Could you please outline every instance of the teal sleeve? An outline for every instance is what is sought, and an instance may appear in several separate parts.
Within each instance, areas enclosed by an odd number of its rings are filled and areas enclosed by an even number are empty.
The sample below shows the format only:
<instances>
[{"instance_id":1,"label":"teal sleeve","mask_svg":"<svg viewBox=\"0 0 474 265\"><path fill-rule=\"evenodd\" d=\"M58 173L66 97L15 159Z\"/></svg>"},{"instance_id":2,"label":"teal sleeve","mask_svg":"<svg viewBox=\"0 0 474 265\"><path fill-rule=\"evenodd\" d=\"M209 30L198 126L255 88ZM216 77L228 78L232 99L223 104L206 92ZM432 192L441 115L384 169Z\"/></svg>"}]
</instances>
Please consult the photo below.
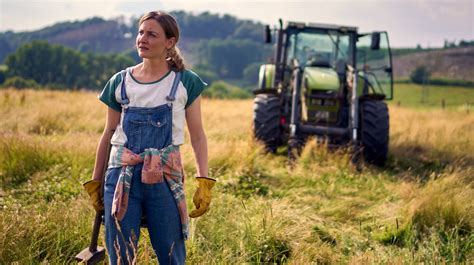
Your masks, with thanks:
<instances>
[{"instance_id":1,"label":"teal sleeve","mask_svg":"<svg viewBox=\"0 0 474 265\"><path fill-rule=\"evenodd\" d=\"M207 85L196 73L190 70L185 70L181 79L181 80L183 84L186 89L188 98L186 103L185 108L189 107L198 96L200 95Z\"/></svg>"},{"instance_id":2,"label":"teal sleeve","mask_svg":"<svg viewBox=\"0 0 474 265\"><path fill-rule=\"evenodd\" d=\"M122 79L120 73L116 73L112 78L111 77L105 86L103 90L99 96L99 100L101 101L111 108L119 112L122 110L121 105L116 99L115 94L115 92L117 88L121 82Z\"/></svg>"}]
</instances>

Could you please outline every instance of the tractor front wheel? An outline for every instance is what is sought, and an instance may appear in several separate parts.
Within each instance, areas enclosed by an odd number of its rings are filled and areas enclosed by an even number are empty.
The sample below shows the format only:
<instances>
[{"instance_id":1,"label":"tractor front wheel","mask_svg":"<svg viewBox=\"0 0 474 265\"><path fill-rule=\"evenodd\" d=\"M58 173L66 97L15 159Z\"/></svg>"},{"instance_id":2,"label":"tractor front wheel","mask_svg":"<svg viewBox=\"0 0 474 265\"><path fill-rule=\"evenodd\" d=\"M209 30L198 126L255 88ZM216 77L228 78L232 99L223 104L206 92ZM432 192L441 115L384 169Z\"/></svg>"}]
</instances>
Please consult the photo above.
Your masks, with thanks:
<instances>
[{"instance_id":1,"label":"tractor front wheel","mask_svg":"<svg viewBox=\"0 0 474 265\"><path fill-rule=\"evenodd\" d=\"M369 163L379 166L383 166L387 159L389 140L389 115L388 108L385 102L378 100L366 100L361 102L360 129L360 138L363 148L363 155L365 160Z\"/></svg>"},{"instance_id":2,"label":"tractor front wheel","mask_svg":"<svg viewBox=\"0 0 474 265\"><path fill-rule=\"evenodd\" d=\"M254 112L253 127L255 138L263 142L267 150L271 152L276 152L277 147L280 145L281 130L280 125L280 100L278 96L271 94L257 94L254 100Z\"/></svg>"}]
</instances>

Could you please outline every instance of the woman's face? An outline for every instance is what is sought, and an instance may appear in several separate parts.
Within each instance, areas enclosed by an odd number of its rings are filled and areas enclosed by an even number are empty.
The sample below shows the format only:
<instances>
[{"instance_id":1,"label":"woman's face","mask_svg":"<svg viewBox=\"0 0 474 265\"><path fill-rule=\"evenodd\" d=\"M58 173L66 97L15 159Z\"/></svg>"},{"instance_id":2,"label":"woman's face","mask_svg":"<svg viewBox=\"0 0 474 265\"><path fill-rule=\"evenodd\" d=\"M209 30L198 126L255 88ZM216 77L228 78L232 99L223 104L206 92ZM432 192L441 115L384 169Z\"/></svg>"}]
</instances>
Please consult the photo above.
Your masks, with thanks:
<instances>
[{"instance_id":1,"label":"woman's face","mask_svg":"<svg viewBox=\"0 0 474 265\"><path fill-rule=\"evenodd\" d=\"M152 19L145 20L140 26L138 34L136 38L136 45L138 53L141 58L154 59L166 59L166 50L171 48L174 44L175 39L174 37L167 39L164 31L160 24L156 20Z\"/></svg>"}]
</instances>

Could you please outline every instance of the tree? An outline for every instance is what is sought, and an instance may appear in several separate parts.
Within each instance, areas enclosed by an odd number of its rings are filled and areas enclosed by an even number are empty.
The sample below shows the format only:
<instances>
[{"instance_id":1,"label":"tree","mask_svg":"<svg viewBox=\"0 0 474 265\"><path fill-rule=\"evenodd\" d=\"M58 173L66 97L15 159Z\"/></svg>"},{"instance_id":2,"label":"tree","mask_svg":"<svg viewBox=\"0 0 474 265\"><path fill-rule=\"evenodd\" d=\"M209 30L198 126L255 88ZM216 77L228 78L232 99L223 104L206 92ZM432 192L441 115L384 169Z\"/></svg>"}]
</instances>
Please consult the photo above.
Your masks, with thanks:
<instances>
[{"instance_id":1,"label":"tree","mask_svg":"<svg viewBox=\"0 0 474 265\"><path fill-rule=\"evenodd\" d=\"M201 41L196 50L199 52L200 61L210 66L211 70L215 71L220 78L242 78L244 70L249 64L260 61L267 57L268 51L268 47L253 41L240 39L234 40L228 39L224 40L216 39L212 39L208 41Z\"/></svg>"},{"instance_id":2,"label":"tree","mask_svg":"<svg viewBox=\"0 0 474 265\"><path fill-rule=\"evenodd\" d=\"M210 86L204 90L203 95L204 97L215 98L223 99L226 98L238 98L240 99L249 98L253 95L248 91L244 90L240 88L229 84L223 81L216 81Z\"/></svg>"},{"instance_id":3,"label":"tree","mask_svg":"<svg viewBox=\"0 0 474 265\"><path fill-rule=\"evenodd\" d=\"M110 77L117 72L135 63L129 55L119 54L97 55L90 52L83 54L75 50L58 45L51 45L43 41L34 41L20 47L16 52L8 56L5 62L8 68L7 77L18 76L28 80L29 79L33 80L42 86L52 86L56 88L77 88L81 87L101 89Z\"/></svg>"},{"instance_id":4,"label":"tree","mask_svg":"<svg viewBox=\"0 0 474 265\"><path fill-rule=\"evenodd\" d=\"M41 85L51 84L77 87L79 77L84 74L84 67L81 63L81 54L74 50L58 45L51 45L44 41L34 41L20 47L17 51L6 58L5 63L8 67L8 76L19 76L28 79L34 80Z\"/></svg>"},{"instance_id":5,"label":"tree","mask_svg":"<svg viewBox=\"0 0 474 265\"><path fill-rule=\"evenodd\" d=\"M423 84L427 82L428 81L431 74L431 73L427 67L422 65L415 68L413 72L411 73L410 78L413 83L419 84Z\"/></svg>"},{"instance_id":6,"label":"tree","mask_svg":"<svg viewBox=\"0 0 474 265\"><path fill-rule=\"evenodd\" d=\"M214 81L218 80L218 78L215 72L210 69L208 65L200 64L196 65L194 65L192 70L198 74L204 82L205 82L209 85L211 85Z\"/></svg>"},{"instance_id":7,"label":"tree","mask_svg":"<svg viewBox=\"0 0 474 265\"><path fill-rule=\"evenodd\" d=\"M470 41L464 40L462 38L459 42L458 46L461 47L465 47L474 46L474 40Z\"/></svg>"}]
</instances>

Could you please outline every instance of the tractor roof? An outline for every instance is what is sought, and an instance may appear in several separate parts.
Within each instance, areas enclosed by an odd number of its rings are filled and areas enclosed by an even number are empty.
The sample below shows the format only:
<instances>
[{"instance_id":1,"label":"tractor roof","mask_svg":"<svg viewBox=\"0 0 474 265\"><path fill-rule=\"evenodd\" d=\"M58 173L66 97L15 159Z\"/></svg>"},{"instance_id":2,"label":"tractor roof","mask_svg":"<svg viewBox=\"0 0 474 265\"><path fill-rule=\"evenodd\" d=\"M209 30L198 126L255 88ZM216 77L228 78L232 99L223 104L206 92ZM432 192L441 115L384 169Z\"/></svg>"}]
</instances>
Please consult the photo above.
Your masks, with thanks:
<instances>
[{"instance_id":1,"label":"tractor roof","mask_svg":"<svg viewBox=\"0 0 474 265\"><path fill-rule=\"evenodd\" d=\"M331 30L344 31L342 32L348 31L357 32L357 27L346 26L340 25L327 24L317 23L308 23L300 22L288 21L287 23L287 27L291 27L301 29L305 28L320 29L327 30Z\"/></svg>"}]
</instances>

